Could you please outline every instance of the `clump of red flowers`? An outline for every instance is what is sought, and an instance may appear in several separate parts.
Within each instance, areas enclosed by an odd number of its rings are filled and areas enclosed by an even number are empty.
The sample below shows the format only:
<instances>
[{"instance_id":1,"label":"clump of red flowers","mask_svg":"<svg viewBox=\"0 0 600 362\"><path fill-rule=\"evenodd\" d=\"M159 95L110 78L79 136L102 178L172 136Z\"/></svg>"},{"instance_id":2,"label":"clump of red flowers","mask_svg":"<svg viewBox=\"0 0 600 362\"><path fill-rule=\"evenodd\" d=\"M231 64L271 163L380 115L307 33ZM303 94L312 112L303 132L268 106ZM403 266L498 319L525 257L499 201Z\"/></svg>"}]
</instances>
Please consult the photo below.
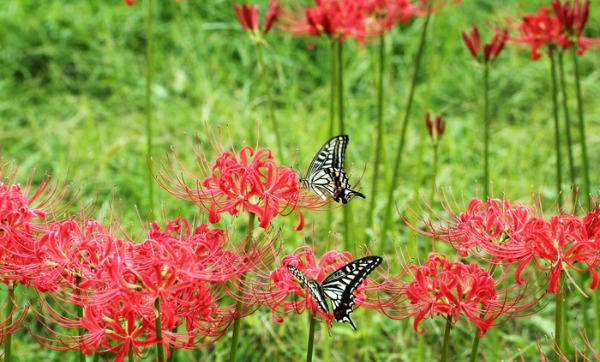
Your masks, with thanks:
<instances>
[{"instance_id":1,"label":"clump of red flowers","mask_svg":"<svg viewBox=\"0 0 600 362\"><path fill-rule=\"evenodd\" d=\"M494 325L499 317L513 316L525 311L538 302L539 295L532 290L518 289L516 285L506 288L499 288L507 273L503 273L495 280L492 274L475 263L466 263L459 261L451 261L443 254L431 253L425 262L417 265L409 265L405 273L409 276L407 281L396 280L397 300L394 304L389 303L381 309L385 315L393 319L415 318L413 324L416 332L422 334L426 331L418 326L425 319L430 319L440 315L453 324L457 323L463 315L471 321L479 330L480 338Z\"/></svg>"},{"instance_id":2,"label":"clump of red flowers","mask_svg":"<svg viewBox=\"0 0 600 362\"><path fill-rule=\"evenodd\" d=\"M204 152L196 151L199 172L190 171L178 161L178 167L171 165L171 171L164 164L157 178L158 183L169 192L178 198L190 201L208 211L208 218L211 223L217 223L224 213L234 216L247 212L257 215L260 228L268 228L272 220L279 215L286 216L295 211L299 218L296 230L301 230L304 226L304 220L301 209L319 209L325 203L300 192L298 174L289 167L280 165L275 161L271 150L266 148L254 149L248 145L238 152L227 150L214 140L213 147L218 156L215 161L210 161ZM192 179L191 186L186 179Z\"/></svg>"},{"instance_id":3,"label":"clump of red flowers","mask_svg":"<svg viewBox=\"0 0 600 362\"><path fill-rule=\"evenodd\" d=\"M557 294L560 277L564 272L568 277L570 271L579 272L589 272L593 278L589 288L594 291L598 286L598 276L596 268L600 265L600 210L598 206L583 217L563 212L546 219L538 208L511 202L507 200L489 199L485 201L472 199L466 211L457 214L451 213L451 220L439 224L427 223L430 229L426 234L450 244L464 255L471 255L491 263L516 266L515 279L517 283L526 283L522 275L526 267L533 267L548 274L548 282L547 291Z\"/></svg>"},{"instance_id":4,"label":"clump of red flowers","mask_svg":"<svg viewBox=\"0 0 600 362\"><path fill-rule=\"evenodd\" d=\"M517 43L528 45L531 49L531 58L535 60L541 57L540 49L545 46L551 47L568 48L572 46L576 47L580 55L584 54L591 45L600 44L600 39L591 39L582 35L589 16L590 0L585 0L583 3L579 0L575 0L573 4L567 1L553 0L551 7L541 7L536 14L532 14L522 15L520 23L514 22L513 28L515 28L517 34L511 37L511 40Z\"/></svg>"},{"instance_id":5,"label":"clump of red flowers","mask_svg":"<svg viewBox=\"0 0 600 362\"><path fill-rule=\"evenodd\" d=\"M41 344L53 349L80 349L84 354L112 352L117 360L123 360L130 350L140 357L148 346L162 343L166 349L200 347L213 343L223 335L233 320L252 308L251 304L239 305L223 303L224 284L230 282L260 264L266 263L267 248L247 248L243 242L234 247L225 231L202 224L195 226L182 217L168 222L163 229L156 222L150 225L146 238L141 242L114 236L115 232L92 220L81 223L70 221L55 223L37 244L45 251L44 260L49 269L37 279L48 282L40 291L52 291L51 296L62 302L77 306L83 310L81 318L67 314L64 305L57 311L48 303L41 302L38 318L51 333L50 337L32 332ZM81 336L64 335L52 330L52 324L71 329L77 328L84 330ZM54 246L60 246L64 254L57 252ZM160 315L160 327L156 321L156 315ZM157 328L162 332L159 339Z\"/></svg>"},{"instance_id":6,"label":"clump of red flowers","mask_svg":"<svg viewBox=\"0 0 600 362\"><path fill-rule=\"evenodd\" d=\"M396 1L374 0L315 0L313 7L290 9L284 8L282 12L283 30L296 34L306 36L322 36L343 41L349 37L363 43L367 37L374 36L392 28L398 22L407 22L414 16L427 14L426 4L412 3L408 0Z\"/></svg>"}]
</instances>

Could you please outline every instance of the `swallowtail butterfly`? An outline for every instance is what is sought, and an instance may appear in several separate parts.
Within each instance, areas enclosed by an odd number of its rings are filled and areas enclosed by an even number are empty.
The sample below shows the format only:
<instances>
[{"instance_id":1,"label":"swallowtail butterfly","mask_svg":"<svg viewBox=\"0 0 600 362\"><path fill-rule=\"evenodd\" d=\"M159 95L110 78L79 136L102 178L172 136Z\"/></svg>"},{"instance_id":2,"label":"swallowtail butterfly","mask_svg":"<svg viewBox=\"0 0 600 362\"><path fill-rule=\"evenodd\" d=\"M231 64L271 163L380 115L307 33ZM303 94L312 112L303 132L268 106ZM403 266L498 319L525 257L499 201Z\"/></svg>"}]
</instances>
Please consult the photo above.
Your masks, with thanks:
<instances>
[{"instance_id":1,"label":"swallowtail butterfly","mask_svg":"<svg viewBox=\"0 0 600 362\"><path fill-rule=\"evenodd\" d=\"M325 143L314 157L305 176L299 180L312 189L316 194L324 200L326 200L326 194L330 195L335 201L345 204L354 196L365 197L362 193L351 189L347 176L344 170L345 151L349 141L349 135L339 135L332 138L326 143Z\"/></svg>"},{"instance_id":2,"label":"swallowtail butterfly","mask_svg":"<svg viewBox=\"0 0 600 362\"><path fill-rule=\"evenodd\" d=\"M326 301L326 297L330 299L332 303L334 316L336 321L349 323L355 331L356 327L349 315L353 312L354 300L355 296L354 291L360 286L363 281L382 261L382 257L372 256L368 256L349 263L332 273L320 285L317 281L309 279L299 270L293 266L287 265L290 271L302 284L306 286L317 303L318 307L325 313L329 313L329 307Z\"/></svg>"}]
</instances>

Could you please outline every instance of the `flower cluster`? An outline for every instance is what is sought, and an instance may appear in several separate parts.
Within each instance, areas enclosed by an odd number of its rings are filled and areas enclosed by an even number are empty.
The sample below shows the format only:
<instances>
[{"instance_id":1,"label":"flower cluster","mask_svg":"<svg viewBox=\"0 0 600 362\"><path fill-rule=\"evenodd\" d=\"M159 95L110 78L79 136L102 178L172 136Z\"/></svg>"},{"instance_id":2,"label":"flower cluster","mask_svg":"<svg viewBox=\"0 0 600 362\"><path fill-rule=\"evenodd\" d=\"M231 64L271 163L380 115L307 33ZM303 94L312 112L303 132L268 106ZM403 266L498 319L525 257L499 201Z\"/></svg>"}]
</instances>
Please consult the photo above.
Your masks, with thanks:
<instances>
[{"instance_id":1,"label":"flower cluster","mask_svg":"<svg viewBox=\"0 0 600 362\"><path fill-rule=\"evenodd\" d=\"M514 42L528 45L531 49L531 57L533 60L541 58L540 49L545 46L552 47L568 48L572 46L576 47L581 56L590 46L596 44L600 44L600 39L591 39L583 36L583 32L588 19L590 2L589 0L585 0L582 5L581 0L575 0L574 4L557 0L552 0L552 7L541 7L536 14L529 14L522 16L521 22L514 25L517 35L510 37Z\"/></svg>"},{"instance_id":2,"label":"flower cluster","mask_svg":"<svg viewBox=\"0 0 600 362\"><path fill-rule=\"evenodd\" d=\"M499 288L507 273L503 272L496 278L490 273L475 263L464 263L460 261L452 262L443 254L431 253L425 262L417 265L408 265L406 272L409 281L404 281L396 278L396 303L386 303L381 310L387 317L394 319L414 318L413 326L416 332L422 334L426 331L418 326L423 320L442 315L453 324L457 323L462 315L466 316L479 330L479 337L483 336L496 322L499 317L508 315L515 316L527 310L537 303L541 295L532 289L521 288L517 285L506 288Z\"/></svg>"},{"instance_id":3,"label":"flower cluster","mask_svg":"<svg viewBox=\"0 0 600 362\"><path fill-rule=\"evenodd\" d=\"M551 217L547 220L541 217L537 208L511 203L507 200L490 199L485 202L474 198L469 204L467 211L454 216L449 225L431 225L430 235L451 244L464 255L472 255L496 264L516 265L515 280L520 283L525 283L522 274L526 266L533 266L542 271L548 273L549 282L547 290L552 293L557 293L560 276L570 270L577 272L589 272L593 278L589 288L595 290L598 285L598 277L596 269L600 264L600 206L596 208L583 217L563 212Z\"/></svg>"},{"instance_id":4,"label":"flower cluster","mask_svg":"<svg viewBox=\"0 0 600 362\"><path fill-rule=\"evenodd\" d=\"M412 266L413 281L408 284L405 292L411 306L415 308L414 330L422 334L424 329L419 330L419 325L422 320L437 315L444 315L456 322L458 321L461 314L465 315L479 328L481 336L493 325L494 317L492 306L497 303L498 297L495 287L495 282L489 273L476 264L465 264L461 262L450 262L443 254L431 254L425 262L418 266Z\"/></svg>"},{"instance_id":5,"label":"flower cluster","mask_svg":"<svg viewBox=\"0 0 600 362\"><path fill-rule=\"evenodd\" d=\"M301 230L304 226L304 220L301 209L320 208L324 204L300 193L298 174L293 169L276 163L270 149L263 148L255 150L247 145L237 153L219 147L214 148L219 155L213 163L201 152L197 152L197 160L200 170L199 174L189 171L179 162L180 170L174 167L169 171L164 165L157 179L160 185L176 197L193 202L208 211L208 218L211 223L217 223L224 213L236 216L243 212L248 212L258 216L259 226L266 229L277 215L288 215L295 210L299 218L296 230ZM186 178L193 179L193 187L186 184Z\"/></svg>"},{"instance_id":6,"label":"flower cluster","mask_svg":"<svg viewBox=\"0 0 600 362\"><path fill-rule=\"evenodd\" d=\"M349 37L363 43L367 37L377 35L392 28L398 22L407 22L414 16L423 15L427 13L426 5L416 2L412 3L408 0L399 0L395 1L383 0L314 0L314 6L303 9L299 8L293 10L284 8L282 19L285 24L281 26L285 30L299 35L322 36L343 41Z\"/></svg>"},{"instance_id":7,"label":"flower cluster","mask_svg":"<svg viewBox=\"0 0 600 362\"><path fill-rule=\"evenodd\" d=\"M250 251L240 242L239 250L231 248L224 230L211 228L203 224L194 227L187 219L179 218L168 222L162 230L157 223L151 223L146 239L140 243L115 237L112 232L96 221L88 220L81 224L73 221L56 222L35 244L43 262L30 267L39 272L33 283L40 292L50 291L49 295L56 299L82 308L84 312L81 318L65 318L63 310L56 311L48 304L42 302L38 316L45 326L58 325L68 328L81 328L85 331L81 337L68 337L53 331L53 337L37 336L38 341L50 348L67 349L80 349L87 354L98 352L113 352L117 361L121 360L132 350L139 356L146 346L162 343L165 347L186 348L211 344L224 334L232 320L244 313L242 309L219 301L223 295L222 284L239 277L262 259L264 252L255 248ZM157 334L156 313L160 316L161 340Z\"/></svg>"}]
</instances>

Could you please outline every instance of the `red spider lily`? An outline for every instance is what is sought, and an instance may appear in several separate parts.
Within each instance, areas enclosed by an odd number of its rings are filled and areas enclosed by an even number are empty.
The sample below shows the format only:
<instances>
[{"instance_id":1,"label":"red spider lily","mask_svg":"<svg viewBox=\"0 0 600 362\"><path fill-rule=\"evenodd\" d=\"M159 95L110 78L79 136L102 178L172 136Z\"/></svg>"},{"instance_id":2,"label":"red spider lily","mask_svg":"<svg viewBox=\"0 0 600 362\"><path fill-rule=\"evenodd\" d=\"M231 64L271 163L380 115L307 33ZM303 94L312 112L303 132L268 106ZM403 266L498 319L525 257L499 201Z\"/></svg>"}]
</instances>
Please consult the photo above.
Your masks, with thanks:
<instances>
[{"instance_id":1,"label":"red spider lily","mask_svg":"<svg viewBox=\"0 0 600 362\"><path fill-rule=\"evenodd\" d=\"M268 276L264 276L263 280L269 279L269 282L261 281L254 284L246 293L252 293L252 298L271 308L273 320L278 323L283 322L283 315L294 312L302 313L305 309L313 315L318 315L330 325L334 317L333 313L326 313L318 307L317 303L309 290L300 284L287 267L289 265L296 267L309 279L322 283L329 274L352 261L352 255L347 252L328 251L317 264L313 250L308 245L296 249L293 253L282 258L281 266L271 272ZM367 295L367 291L374 291L379 287L366 281L354 291L356 306L374 309L382 307Z\"/></svg>"},{"instance_id":2,"label":"red spider lily","mask_svg":"<svg viewBox=\"0 0 600 362\"><path fill-rule=\"evenodd\" d=\"M504 29L496 28L492 39L484 45L483 60L486 63L496 58L500 53L504 47L508 38L508 32ZM473 26L470 31L463 32L462 37L467 47L471 53L476 59L480 60L481 48L480 34L477 27Z\"/></svg>"},{"instance_id":3,"label":"red spider lily","mask_svg":"<svg viewBox=\"0 0 600 362\"><path fill-rule=\"evenodd\" d=\"M583 5L580 0L575 0L573 5L569 2L563 2L560 0L552 0L552 7L563 29L569 34L577 38L581 36L587 22L589 15L590 0L585 0Z\"/></svg>"},{"instance_id":4,"label":"red spider lily","mask_svg":"<svg viewBox=\"0 0 600 362\"><path fill-rule=\"evenodd\" d=\"M414 311L414 330L423 335L425 329L418 330L421 320L442 314L458 323L460 315L465 314L479 329L479 335L483 336L494 323L494 315L491 307L496 304L498 299L493 278L484 270L476 264L464 264L460 262L450 262L443 254L431 254L421 266L412 266L411 269L414 274L414 280L407 285L406 295Z\"/></svg>"},{"instance_id":5,"label":"red spider lily","mask_svg":"<svg viewBox=\"0 0 600 362\"><path fill-rule=\"evenodd\" d=\"M479 330L479 334L481 338L500 316L514 316L527 310L537 303L541 296L537 290L523 288L519 290L517 285L502 289L496 288L505 279L506 271L496 280L485 270L476 264L448 261L445 255L432 253L422 265L410 265L407 270L411 277L408 282L398 280L399 285L396 289L400 291L395 305L382 308L383 313L390 318L395 319L415 318L413 325L416 332L423 334L426 330L418 328L422 320L432 318L436 315L444 315L453 323L457 323L463 314L476 325Z\"/></svg>"},{"instance_id":6,"label":"red spider lily","mask_svg":"<svg viewBox=\"0 0 600 362\"><path fill-rule=\"evenodd\" d=\"M400 2L384 0L314 0L314 6L305 9L299 8L292 10L284 7L282 14L283 24L281 28L286 31L303 36L324 36L342 41L349 37L363 43L366 37L378 34L392 27L399 17L403 15L410 19L412 7L402 5L405 1Z\"/></svg>"},{"instance_id":7,"label":"red spider lily","mask_svg":"<svg viewBox=\"0 0 600 362\"><path fill-rule=\"evenodd\" d=\"M300 220L295 230L301 230L304 226L304 218L300 209L318 209L332 200L323 201L314 197L301 195L298 183L298 175L291 168L277 164L273 158L271 150L263 148L255 150L247 145L237 153L225 150L214 142L215 151L220 154L215 162L210 162L204 153L197 152L197 160L201 173L197 175L187 169L179 163L180 170L172 168L172 178L165 166L156 179L162 187L175 196L185 200L189 200L206 209L211 223L217 223L224 212L236 216L245 211L257 214L260 228L267 228L277 215L286 216L295 210ZM187 186L186 177L194 180L195 187Z\"/></svg>"},{"instance_id":8,"label":"red spider lily","mask_svg":"<svg viewBox=\"0 0 600 362\"><path fill-rule=\"evenodd\" d=\"M507 200L490 199L485 203L475 198L470 203L467 211L451 218L455 219L444 226L435 226L429 222L431 232L426 234L450 243L464 255L469 254L493 263L517 265L515 280L519 283L523 283L522 273L527 266L533 266L549 274L549 284L547 290L552 293L557 293L558 282L562 273L570 269L579 272L591 272L592 282L589 287L594 291L598 285L598 277L596 269L600 262L600 243L598 239L598 207L583 218L565 213L553 216L547 221L538 215L537 209L518 204L513 205Z\"/></svg>"},{"instance_id":9,"label":"red spider lily","mask_svg":"<svg viewBox=\"0 0 600 362\"><path fill-rule=\"evenodd\" d=\"M573 44L577 47L579 55L583 55L590 45L595 45L600 44L600 38L596 39L587 38L582 35L589 16L590 0L585 0L583 3L579 0L575 0L573 4L566 2L563 3L559 0L552 0L552 7L563 31Z\"/></svg>"},{"instance_id":10,"label":"red spider lily","mask_svg":"<svg viewBox=\"0 0 600 362\"><path fill-rule=\"evenodd\" d=\"M259 26L258 17L259 9L257 5L251 5L247 4L239 5L235 4L234 7L238 20L244 29L253 33L258 34L259 32ZM280 5L278 0L271 0L269 3L262 32L262 36L268 33L279 16L280 10Z\"/></svg>"},{"instance_id":11,"label":"red spider lily","mask_svg":"<svg viewBox=\"0 0 600 362\"><path fill-rule=\"evenodd\" d=\"M525 44L531 46L531 59L535 60L541 57L540 49L544 46L558 46L556 45L568 46L569 42L562 32L560 22L556 15L551 13L552 8L546 7L541 7L537 14L533 14L522 16L522 22L515 27L519 35L510 37L511 40L517 43Z\"/></svg>"},{"instance_id":12,"label":"red spider lily","mask_svg":"<svg viewBox=\"0 0 600 362\"><path fill-rule=\"evenodd\" d=\"M236 249L226 250L230 244L223 229L210 229L207 225L193 226L187 219L179 218L167 223L163 230L155 223L150 225L147 238L141 244L128 239L122 240L105 234L106 230L91 222L87 222L86 239L78 237L81 233L75 223L58 224L45 240L45 245L61 244L60 240L78 240L79 254L65 250L73 259L74 267L68 268L63 280L70 280L70 283L57 284L52 296L60 301L79 306L87 312L82 319L72 316L65 317L64 311L54 311L49 304L42 303L38 318L55 338L35 335L40 342L49 348L60 349L81 349L84 353L111 351L119 356L131 347L137 355L148 345L162 343L167 347L186 348L211 344L224 334L233 318L249 308L237 310L231 306L219 307L216 302L223 296L221 284L240 276L258 263L267 263L258 247L248 248L241 242L237 247L247 251L240 253ZM82 337L67 337L51 330L52 324L70 328L82 328L86 331ZM155 303L160 299L160 315L163 341L156 340ZM49 259L51 265L60 264ZM78 275L73 282L71 274ZM48 257L53 258L55 254L51 252Z\"/></svg>"},{"instance_id":13,"label":"red spider lily","mask_svg":"<svg viewBox=\"0 0 600 362\"><path fill-rule=\"evenodd\" d=\"M441 137L444 134L446 122L442 118L440 114L436 114L435 121L432 121L429 111L426 115L426 119L425 121L428 132L434 143L437 143Z\"/></svg>"}]
</instances>

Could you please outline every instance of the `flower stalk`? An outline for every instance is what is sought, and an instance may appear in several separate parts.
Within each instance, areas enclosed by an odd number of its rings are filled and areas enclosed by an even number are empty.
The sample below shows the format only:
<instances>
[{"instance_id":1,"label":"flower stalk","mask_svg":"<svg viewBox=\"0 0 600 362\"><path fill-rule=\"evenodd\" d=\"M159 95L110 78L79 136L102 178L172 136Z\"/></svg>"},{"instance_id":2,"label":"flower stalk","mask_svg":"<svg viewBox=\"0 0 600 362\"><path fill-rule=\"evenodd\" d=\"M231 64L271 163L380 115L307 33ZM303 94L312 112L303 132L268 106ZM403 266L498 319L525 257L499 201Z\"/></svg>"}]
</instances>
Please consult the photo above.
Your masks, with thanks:
<instances>
[{"instance_id":1,"label":"flower stalk","mask_svg":"<svg viewBox=\"0 0 600 362\"><path fill-rule=\"evenodd\" d=\"M563 52L559 51L558 56L559 70L560 84L562 92L562 103L564 115L565 129L565 133L567 141L567 152L569 165L572 199L573 205L575 205L576 199L576 180L573 151L573 143L570 124L571 126L570 112L568 106L568 97L566 84L564 67Z\"/></svg>"},{"instance_id":2,"label":"flower stalk","mask_svg":"<svg viewBox=\"0 0 600 362\"><path fill-rule=\"evenodd\" d=\"M315 328L316 324L316 319L311 313L307 313L307 314L309 318L309 330L307 350L306 361L308 362L312 362L313 357L314 343Z\"/></svg>"},{"instance_id":3,"label":"flower stalk","mask_svg":"<svg viewBox=\"0 0 600 362\"><path fill-rule=\"evenodd\" d=\"M154 75L153 58L153 0L147 0L147 7L146 32L146 46L145 50L146 60L146 82L145 97L146 105L145 109L146 123L146 152L148 159L152 159L153 149L152 98L151 96L153 79ZM154 211L154 180L151 173L147 172L149 210L150 216Z\"/></svg>"},{"instance_id":4,"label":"flower stalk","mask_svg":"<svg viewBox=\"0 0 600 362\"><path fill-rule=\"evenodd\" d=\"M487 61L484 66L484 78L483 82L484 92L483 103L484 101L483 110L484 132L484 198L486 198L491 195L489 195L489 186L490 182L489 171L489 135L490 131L489 106L489 64Z\"/></svg>"},{"instance_id":5,"label":"flower stalk","mask_svg":"<svg viewBox=\"0 0 600 362\"><path fill-rule=\"evenodd\" d=\"M558 95L557 70L556 59L555 61L556 53L555 47L550 47L548 52L551 64L551 78L553 110L553 114L555 134L555 143L556 165L556 186L557 198L559 207L563 207L563 200L561 188L562 184L562 162L560 142L560 127Z\"/></svg>"},{"instance_id":6,"label":"flower stalk","mask_svg":"<svg viewBox=\"0 0 600 362\"><path fill-rule=\"evenodd\" d=\"M369 227L372 228L374 222L373 217L377 197L378 185L380 177L379 172L380 171L382 147L384 141L383 126L383 83L385 59L385 37L383 33L379 34L378 51L377 85L377 126L375 156L375 160L373 168L373 174L369 212Z\"/></svg>"},{"instance_id":7,"label":"flower stalk","mask_svg":"<svg viewBox=\"0 0 600 362\"><path fill-rule=\"evenodd\" d=\"M592 207L591 202L591 196L590 194L591 190L589 170L589 163L586 138L582 96L579 72L579 69L576 43L571 48L571 52L574 69L575 91L576 95L579 135L581 144L583 181L583 195L586 199L586 211L590 211Z\"/></svg>"},{"instance_id":8,"label":"flower stalk","mask_svg":"<svg viewBox=\"0 0 600 362\"><path fill-rule=\"evenodd\" d=\"M238 343L240 331L241 318L235 318L234 323L232 338L230 349L229 362L235 362L237 359L237 353ZM250 245L255 224L256 214L252 212L248 213L248 218L246 242L246 246ZM241 309L242 306L241 297L236 304L236 311ZM243 274L239 277L241 278L240 283L243 283L245 278L245 274Z\"/></svg>"},{"instance_id":9,"label":"flower stalk","mask_svg":"<svg viewBox=\"0 0 600 362\"><path fill-rule=\"evenodd\" d=\"M442 349L442 354L440 360L442 362L446 362L448 358L448 350L450 333L452 328L452 316L447 316L446 319L446 324Z\"/></svg>"},{"instance_id":10,"label":"flower stalk","mask_svg":"<svg viewBox=\"0 0 600 362\"><path fill-rule=\"evenodd\" d=\"M157 362L163 362L165 361L163 341L161 321L160 298L156 298L155 301L155 306L154 306L156 314L155 323L157 343L156 345L157 349Z\"/></svg>"},{"instance_id":11,"label":"flower stalk","mask_svg":"<svg viewBox=\"0 0 600 362\"><path fill-rule=\"evenodd\" d=\"M12 327L13 323L13 317L15 306L14 293L15 285L12 281L7 284L8 291L6 307L6 317L7 325ZM11 329L6 336L4 342L4 362L10 362L12 355L12 335L13 333Z\"/></svg>"}]
</instances>

